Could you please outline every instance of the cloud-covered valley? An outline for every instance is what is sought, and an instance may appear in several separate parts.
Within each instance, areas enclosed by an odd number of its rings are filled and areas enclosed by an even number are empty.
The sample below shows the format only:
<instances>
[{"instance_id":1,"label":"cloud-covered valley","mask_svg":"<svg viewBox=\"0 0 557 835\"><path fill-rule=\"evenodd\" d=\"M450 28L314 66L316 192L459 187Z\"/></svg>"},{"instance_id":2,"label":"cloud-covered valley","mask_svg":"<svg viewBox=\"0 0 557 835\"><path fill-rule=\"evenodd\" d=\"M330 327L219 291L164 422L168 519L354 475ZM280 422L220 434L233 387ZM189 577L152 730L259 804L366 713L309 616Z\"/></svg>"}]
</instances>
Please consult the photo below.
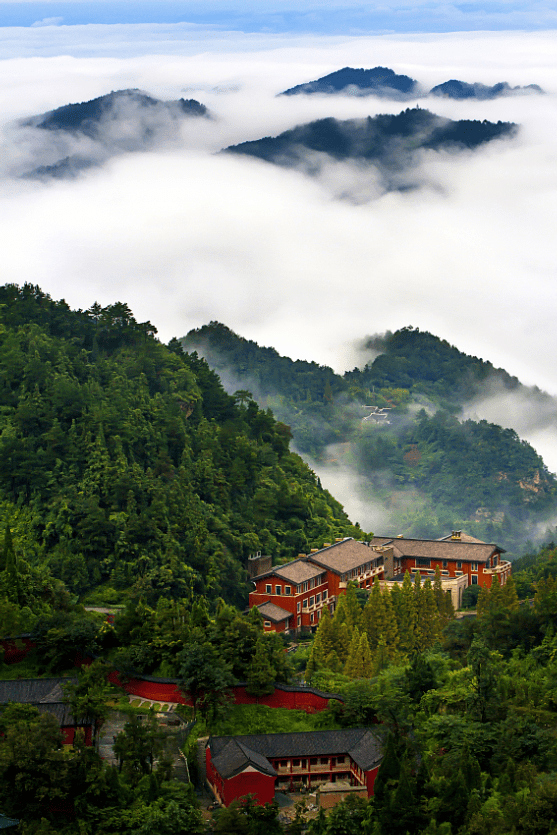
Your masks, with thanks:
<instances>
[{"instance_id":1,"label":"cloud-covered valley","mask_svg":"<svg viewBox=\"0 0 557 835\"><path fill-rule=\"evenodd\" d=\"M48 27L33 29L34 56L0 62L0 104L4 118L1 145L0 210L4 282L30 282L78 307L126 300L138 318L152 320L164 341L214 319L289 356L311 359L343 371L361 360L354 345L367 334L411 324L429 330L471 354L490 360L526 382L557 394L555 318L557 255L554 244L557 201L555 33L397 36L366 38L299 38L184 35L183 54L176 54L175 40L164 55L162 42L153 35L158 55L151 54L148 34L132 56L83 57L85 34L65 32L67 55L49 56ZM323 166L316 180L297 170L281 170L261 161L216 153L225 146L272 135L318 118L352 119L401 111L401 103L383 99L334 96L275 97L279 91L348 65L369 67L382 65L410 75L429 88L450 78L482 83L539 84L548 94L482 101L420 100L413 102L448 118L513 121L522 127L513 140L497 140L472 153L423 152L417 168L418 190L384 193L374 167L334 162ZM36 133L15 129L16 120L125 88L138 88L161 100L195 98L207 106L213 118L183 122L177 135L146 152L123 153L74 181L30 182L12 176L32 160L41 166L61 149L65 155L89 146L87 137L67 139L62 149L37 144Z\"/></svg>"}]
</instances>

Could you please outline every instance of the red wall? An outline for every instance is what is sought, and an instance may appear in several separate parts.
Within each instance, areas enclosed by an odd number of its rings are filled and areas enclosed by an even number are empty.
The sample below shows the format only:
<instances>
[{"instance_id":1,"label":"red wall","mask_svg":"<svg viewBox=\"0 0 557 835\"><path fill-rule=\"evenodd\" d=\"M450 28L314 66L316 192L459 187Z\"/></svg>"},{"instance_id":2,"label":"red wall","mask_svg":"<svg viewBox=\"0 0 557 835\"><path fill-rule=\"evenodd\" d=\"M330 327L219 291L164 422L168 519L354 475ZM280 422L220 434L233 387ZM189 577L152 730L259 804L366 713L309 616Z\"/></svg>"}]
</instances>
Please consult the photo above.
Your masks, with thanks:
<instances>
[{"instance_id":1,"label":"red wall","mask_svg":"<svg viewBox=\"0 0 557 835\"><path fill-rule=\"evenodd\" d=\"M60 728L63 738L63 744L73 744L77 728L70 726L64 726ZM80 729L84 732L84 741L86 746L92 746L92 728L90 725Z\"/></svg>"},{"instance_id":2,"label":"red wall","mask_svg":"<svg viewBox=\"0 0 557 835\"><path fill-rule=\"evenodd\" d=\"M256 771L243 772L225 781L212 765L210 749L206 748L206 761L207 777L212 786L216 789L217 793L227 807L235 800L250 794L254 795L255 802L260 805L274 801L275 787L275 778L270 775L266 775Z\"/></svg>"},{"instance_id":3,"label":"red wall","mask_svg":"<svg viewBox=\"0 0 557 835\"><path fill-rule=\"evenodd\" d=\"M25 657L36 645L30 638L22 637L24 638L2 639L0 643L4 651L3 661L8 664L17 663L24 659Z\"/></svg>"},{"instance_id":4,"label":"red wall","mask_svg":"<svg viewBox=\"0 0 557 835\"><path fill-rule=\"evenodd\" d=\"M374 785L379 769L379 765L373 769L365 772L365 780L368 794L368 798L374 795Z\"/></svg>"},{"instance_id":5,"label":"red wall","mask_svg":"<svg viewBox=\"0 0 557 835\"><path fill-rule=\"evenodd\" d=\"M279 707L302 710L309 714L323 710L328 706L329 696L303 687L298 690L288 690L277 687L271 695L257 698L247 693L245 685L237 685L231 688L235 704L261 704L271 707ZM155 682L133 678L121 683L118 671L112 671L108 677L111 683L121 686L128 694L150 700L191 705L191 699L173 682Z\"/></svg>"}]
</instances>

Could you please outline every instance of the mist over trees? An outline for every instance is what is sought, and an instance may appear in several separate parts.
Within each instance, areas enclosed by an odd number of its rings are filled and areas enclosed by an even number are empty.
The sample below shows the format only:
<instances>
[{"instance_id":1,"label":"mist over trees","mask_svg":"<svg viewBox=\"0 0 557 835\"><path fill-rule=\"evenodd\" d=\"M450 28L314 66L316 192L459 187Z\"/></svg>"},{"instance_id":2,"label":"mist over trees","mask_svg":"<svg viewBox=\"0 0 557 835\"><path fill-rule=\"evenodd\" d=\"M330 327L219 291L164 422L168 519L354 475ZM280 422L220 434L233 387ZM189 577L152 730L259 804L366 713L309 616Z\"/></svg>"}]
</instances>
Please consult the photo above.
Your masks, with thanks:
<instances>
[{"instance_id":1,"label":"mist over trees","mask_svg":"<svg viewBox=\"0 0 557 835\"><path fill-rule=\"evenodd\" d=\"M182 342L189 350L198 349L220 373L230 390L248 386L260 404L271 408L291 428L296 449L318 463L340 465L363 481L365 494L385 504L397 533L435 538L458 526L485 540L503 542L508 551L519 553L527 541L550 524L555 503L557 482L533 447L519 438L515 431L484 420L461 419L466 405L491 386L509 393L526 391L517 378L481 359L464 354L444 340L410 327L367 340L361 349L373 358L364 366L339 375L327 367L279 356L273 348L264 348L233 333L223 325L215 322L189 333Z\"/></svg>"}]
</instances>

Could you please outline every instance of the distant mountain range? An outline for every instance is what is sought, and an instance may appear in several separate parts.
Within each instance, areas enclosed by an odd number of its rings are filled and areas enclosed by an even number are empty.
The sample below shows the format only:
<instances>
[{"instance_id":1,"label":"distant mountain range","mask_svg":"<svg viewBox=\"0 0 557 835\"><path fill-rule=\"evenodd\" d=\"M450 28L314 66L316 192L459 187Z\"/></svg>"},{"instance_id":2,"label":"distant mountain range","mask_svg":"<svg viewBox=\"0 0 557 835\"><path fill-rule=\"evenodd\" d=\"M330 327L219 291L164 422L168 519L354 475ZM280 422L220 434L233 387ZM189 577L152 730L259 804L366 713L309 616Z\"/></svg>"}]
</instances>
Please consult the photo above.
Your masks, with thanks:
<instances>
[{"instance_id":1,"label":"distant mountain range","mask_svg":"<svg viewBox=\"0 0 557 835\"><path fill-rule=\"evenodd\" d=\"M18 122L19 129L34 132L34 140L25 142L26 147L33 148L33 161L25 166L22 162L16 176L41 180L74 178L89 168L99 166L112 157L125 153L153 150L181 141L184 122L191 119L211 118L206 106L194 99L162 101L136 89L124 89L85 102L69 104ZM391 182L393 174L410 168L419 149L472 149L495 138L512 135L517 127L511 123L445 119L416 106L397 115L386 114L344 121L327 118L298 126L279 135L242 143L223 149L228 152L245 154L288 167L304 165L309 173L318 173L319 166L307 161L308 152L325 154L336 160L365 160L380 169L387 188L410 188L413 183ZM315 81L286 90L283 95L333 93L365 95L372 94L402 100L423 94L417 81L387 68L377 67L368 70L345 68ZM506 82L489 87L452 80L430 90L432 96L485 99L522 92L543 92L535 85L511 88Z\"/></svg>"},{"instance_id":2,"label":"distant mountain range","mask_svg":"<svg viewBox=\"0 0 557 835\"><path fill-rule=\"evenodd\" d=\"M432 88L427 94L418 81L406 75L397 74L391 69L383 67L368 69L346 67L315 80L298 85L278 95L319 94L340 94L360 96L373 95L381 97L406 100L413 97L427 95L442 96L457 99L467 99L474 98L482 100L511 95L534 93L544 93L538 85L533 84L522 87L512 87L506 82L501 82L492 86L487 86L478 82L470 83L457 80L451 80Z\"/></svg>"},{"instance_id":3,"label":"distant mountain range","mask_svg":"<svg viewBox=\"0 0 557 835\"><path fill-rule=\"evenodd\" d=\"M513 135L518 127L512 123L464 120L454 121L440 117L425 109L415 108L406 110L397 115L386 114L360 119L342 121L332 118L321 119L284 132L276 137L268 137L231 146L225 150L230 153L249 155L285 167L303 167L307 174L317 174L320 169L317 153L338 161L356 160L368 162L376 166L382 174L386 188L408 187L412 184L392 181L393 174L410 169L419 150L470 150L494 139Z\"/></svg>"},{"instance_id":4,"label":"distant mountain range","mask_svg":"<svg viewBox=\"0 0 557 835\"><path fill-rule=\"evenodd\" d=\"M420 94L420 88L419 83L408 76L396 74L392 69L381 67L376 67L372 69L357 69L346 67L316 80L298 85L285 91L281 95L288 96L302 94L331 94L344 93L356 95L375 95L394 98L406 98Z\"/></svg>"},{"instance_id":5,"label":"distant mountain range","mask_svg":"<svg viewBox=\"0 0 557 835\"><path fill-rule=\"evenodd\" d=\"M169 101L162 101L135 89L126 89L110 93L86 102L69 104L56 109L21 121L20 127L44 130L56 135L56 150L60 139L65 140L69 153L59 159L37 167L25 173L26 177L43 179L73 177L85 169L101 164L112 156L121 153L148 150L178 138L181 125L189 118L210 117L206 106L193 99Z\"/></svg>"}]
</instances>

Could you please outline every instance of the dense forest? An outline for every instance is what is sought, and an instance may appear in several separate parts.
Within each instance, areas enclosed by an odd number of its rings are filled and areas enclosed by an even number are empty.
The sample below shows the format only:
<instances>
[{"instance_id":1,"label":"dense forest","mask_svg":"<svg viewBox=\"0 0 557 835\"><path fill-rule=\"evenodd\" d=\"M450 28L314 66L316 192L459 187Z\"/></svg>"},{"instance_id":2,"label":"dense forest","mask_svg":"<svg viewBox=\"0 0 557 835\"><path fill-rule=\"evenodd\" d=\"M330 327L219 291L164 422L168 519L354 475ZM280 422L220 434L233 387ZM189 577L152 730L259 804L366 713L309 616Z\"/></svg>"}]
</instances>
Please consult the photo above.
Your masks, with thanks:
<instances>
[{"instance_id":1,"label":"dense forest","mask_svg":"<svg viewBox=\"0 0 557 835\"><path fill-rule=\"evenodd\" d=\"M290 430L240 390L234 397L225 392L216 373L196 353L186 354L175 339L168 347L158 342L153 324L137 322L126 304L118 303L103 309L95 303L88 311L72 311L64 301L53 301L36 286L0 287L0 363L2 378L0 385L0 530L11 527L21 564L29 574L29 596L43 571L64 582L72 594L81 595L98 587L103 601L116 602L131 588L149 602L199 593L245 604L247 589L247 555L261 550L278 558L309 550L339 536L363 536L299 456L289 451Z\"/></svg>"},{"instance_id":2,"label":"dense forest","mask_svg":"<svg viewBox=\"0 0 557 835\"><path fill-rule=\"evenodd\" d=\"M184 746L192 766L193 784L185 785L175 779L165 745L165 731L148 713L141 722L133 709L114 743L117 764L108 765L79 739L65 752L53 717L28 706L10 705L0 713L0 812L19 818L22 835L95 835L145 835L156 830L167 835L200 835L204 832L264 834L361 835L554 835L557 831L556 660L557 577L556 546L551 542L540 551L523 557L523 567L504 588L478 589L477 616L455 621L450 602L437 583L406 577L400 589L363 591L350 584L333 617L324 616L312 641L309 635L293 656L286 656L279 636L264 635L259 617L242 615L221 603L158 600L157 609L130 603L111 628L74 609L75 624L94 626L100 652L111 662L150 644L174 663L177 677L197 698L198 727ZM383 757L372 800L351 796L330 811L312 811L302 795L288 824L276 803L257 808L249 799L203 817L194 792L197 737L207 733L236 734L349 727L372 725L383 740ZM270 692L273 680L288 680L295 668L313 683L334 683L343 701L333 700L322 714L302 720L295 712L260 707L232 708L226 702L227 689L237 676L246 676L254 693ZM98 661L80 675L78 683L67 687L71 707L102 720L115 696L105 679L109 664ZM50 674L64 668L58 610L58 630L37 631L36 663L47 663ZM0 676L17 674L17 665L1 665ZM75 649L79 639L75 630L64 646Z\"/></svg>"},{"instance_id":3,"label":"dense forest","mask_svg":"<svg viewBox=\"0 0 557 835\"><path fill-rule=\"evenodd\" d=\"M362 493L386 506L393 528L406 535L438 537L457 526L486 541L503 541L508 551L517 555L534 535L534 527L549 524L555 503L557 482L535 450L512 430L484 421L462 420L462 408L492 388L512 393L526 390L517 379L490 363L468 355L431 334L409 327L368 340L362 348L371 358L365 366L339 375L328 367L280 356L276 351L240 337L218 322L190 332L182 341L187 350L198 350L232 387L249 389L258 401L291 427L296 448L315 462L330 463L331 459L363 480ZM381 418L370 415L372 409L386 410ZM544 398L540 391L528 391L530 396Z\"/></svg>"}]
</instances>

